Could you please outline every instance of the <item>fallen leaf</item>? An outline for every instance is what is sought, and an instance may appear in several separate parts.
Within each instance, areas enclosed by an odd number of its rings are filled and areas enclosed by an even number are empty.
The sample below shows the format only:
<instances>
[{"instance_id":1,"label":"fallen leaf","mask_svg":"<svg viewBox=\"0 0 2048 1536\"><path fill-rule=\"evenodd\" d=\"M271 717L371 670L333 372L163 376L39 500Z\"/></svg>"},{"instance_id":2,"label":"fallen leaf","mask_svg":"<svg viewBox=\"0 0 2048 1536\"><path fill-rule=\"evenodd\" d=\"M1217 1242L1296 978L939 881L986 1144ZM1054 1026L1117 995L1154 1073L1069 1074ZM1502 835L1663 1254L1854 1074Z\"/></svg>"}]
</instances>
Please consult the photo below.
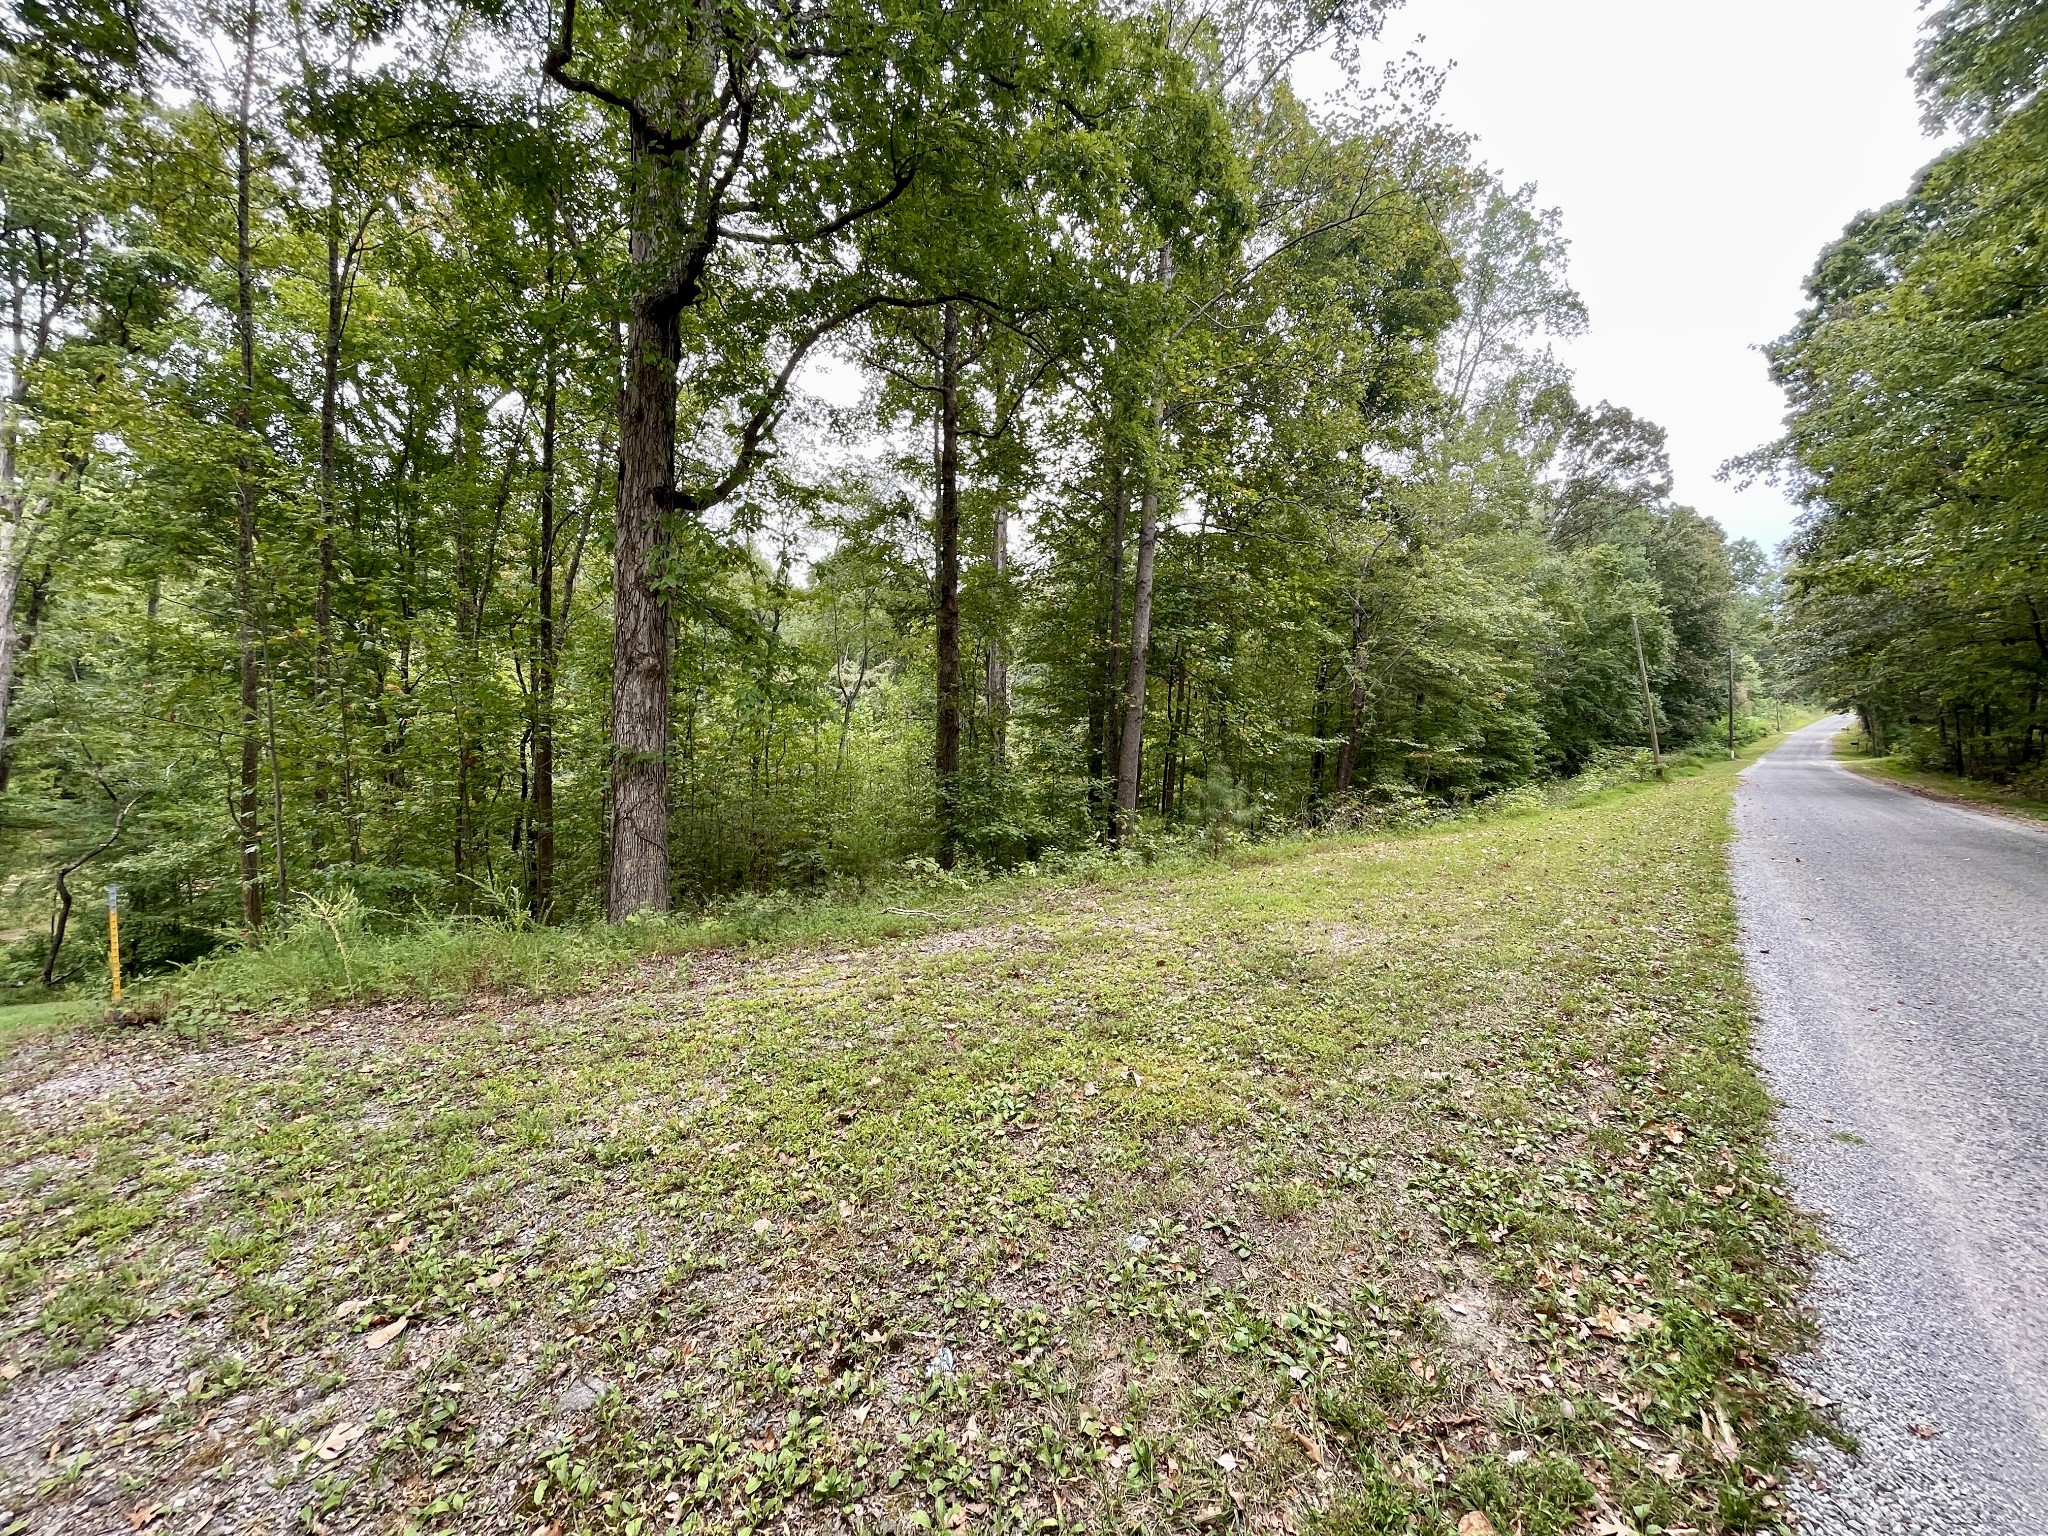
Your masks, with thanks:
<instances>
[{"instance_id":1,"label":"fallen leaf","mask_svg":"<svg viewBox=\"0 0 2048 1536\"><path fill-rule=\"evenodd\" d=\"M483 1278L477 1283L480 1289L488 1291L494 1291L502 1286L508 1277L509 1270L502 1268L491 1275Z\"/></svg>"},{"instance_id":2,"label":"fallen leaf","mask_svg":"<svg viewBox=\"0 0 2048 1536\"><path fill-rule=\"evenodd\" d=\"M354 1298L341 1303L336 1309L334 1315L337 1320L344 1320L354 1316L366 1309L371 1304L367 1298Z\"/></svg>"},{"instance_id":3,"label":"fallen leaf","mask_svg":"<svg viewBox=\"0 0 2048 1536\"><path fill-rule=\"evenodd\" d=\"M20 1373L20 1367L15 1361L0 1363L0 1381L14 1380Z\"/></svg>"},{"instance_id":4,"label":"fallen leaf","mask_svg":"<svg viewBox=\"0 0 2048 1536\"><path fill-rule=\"evenodd\" d=\"M1456 1528L1460 1536L1497 1536L1496 1528L1485 1514L1476 1510L1468 1512L1461 1517Z\"/></svg>"},{"instance_id":5,"label":"fallen leaf","mask_svg":"<svg viewBox=\"0 0 2048 1536\"><path fill-rule=\"evenodd\" d=\"M1213 1459L1216 1466L1226 1474L1235 1470L1238 1464L1237 1459L1230 1453L1224 1452L1216 1455Z\"/></svg>"},{"instance_id":6,"label":"fallen leaf","mask_svg":"<svg viewBox=\"0 0 2048 1536\"><path fill-rule=\"evenodd\" d=\"M1917 1438L1926 1439L1932 1439L1938 1436L1941 1432L1938 1427L1925 1424L1913 1424L1908 1426L1910 1433Z\"/></svg>"},{"instance_id":7,"label":"fallen leaf","mask_svg":"<svg viewBox=\"0 0 2048 1536\"><path fill-rule=\"evenodd\" d=\"M330 1462L336 1460L364 1436L368 1426L364 1423L345 1423L334 1426L318 1447L316 1453L320 1460Z\"/></svg>"},{"instance_id":8,"label":"fallen leaf","mask_svg":"<svg viewBox=\"0 0 2048 1536\"><path fill-rule=\"evenodd\" d=\"M1321 1467L1324 1463L1324 1455L1322 1449L1313 1439L1290 1426L1288 1432L1302 1447L1316 1465Z\"/></svg>"},{"instance_id":9,"label":"fallen leaf","mask_svg":"<svg viewBox=\"0 0 2048 1536\"><path fill-rule=\"evenodd\" d=\"M1634 1326L1630 1319L1609 1305L1601 1305L1592 1321L1591 1328L1605 1336L1619 1340L1626 1340L1634 1331Z\"/></svg>"},{"instance_id":10,"label":"fallen leaf","mask_svg":"<svg viewBox=\"0 0 2048 1536\"><path fill-rule=\"evenodd\" d=\"M380 1349L396 1340L407 1329L409 1317L402 1316L371 1332L365 1339L366 1347L373 1350Z\"/></svg>"},{"instance_id":11,"label":"fallen leaf","mask_svg":"<svg viewBox=\"0 0 2048 1536\"><path fill-rule=\"evenodd\" d=\"M1219 1524L1225 1519L1225 1511L1221 1505L1212 1504L1203 1506L1196 1510L1193 1516L1194 1523L1197 1527L1206 1528Z\"/></svg>"},{"instance_id":12,"label":"fallen leaf","mask_svg":"<svg viewBox=\"0 0 2048 1536\"><path fill-rule=\"evenodd\" d=\"M126 1517L132 1530L139 1531L156 1520L160 1512L159 1506L153 1505L139 1507L127 1512Z\"/></svg>"}]
</instances>

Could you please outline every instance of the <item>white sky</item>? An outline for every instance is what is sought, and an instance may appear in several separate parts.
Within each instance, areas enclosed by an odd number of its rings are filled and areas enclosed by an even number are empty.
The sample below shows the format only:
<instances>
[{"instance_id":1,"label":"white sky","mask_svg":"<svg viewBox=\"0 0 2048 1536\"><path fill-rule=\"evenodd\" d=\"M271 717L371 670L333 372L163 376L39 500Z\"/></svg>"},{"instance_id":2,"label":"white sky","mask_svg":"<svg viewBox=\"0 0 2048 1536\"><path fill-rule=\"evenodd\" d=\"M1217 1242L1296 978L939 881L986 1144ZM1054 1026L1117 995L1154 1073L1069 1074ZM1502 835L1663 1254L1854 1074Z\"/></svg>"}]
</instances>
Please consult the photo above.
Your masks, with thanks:
<instances>
[{"instance_id":1,"label":"white sky","mask_svg":"<svg viewBox=\"0 0 2048 1536\"><path fill-rule=\"evenodd\" d=\"M1572 278L1592 312L1588 334L1559 348L1587 402L1609 397L1668 428L1679 497L1770 548L1788 533L1793 512L1768 485L1739 493L1714 479L1719 464L1776 436L1783 404L1755 347L1785 332L1801 303L1800 283L1820 250L1858 211L1896 199L1937 147L1921 135L1909 74L1919 19L1915 0L1408 0L1386 26L1383 52L1454 64L1440 117L1479 138L1478 153L1512 184L1536 181L1542 204L1560 206L1572 245Z\"/></svg>"}]
</instances>

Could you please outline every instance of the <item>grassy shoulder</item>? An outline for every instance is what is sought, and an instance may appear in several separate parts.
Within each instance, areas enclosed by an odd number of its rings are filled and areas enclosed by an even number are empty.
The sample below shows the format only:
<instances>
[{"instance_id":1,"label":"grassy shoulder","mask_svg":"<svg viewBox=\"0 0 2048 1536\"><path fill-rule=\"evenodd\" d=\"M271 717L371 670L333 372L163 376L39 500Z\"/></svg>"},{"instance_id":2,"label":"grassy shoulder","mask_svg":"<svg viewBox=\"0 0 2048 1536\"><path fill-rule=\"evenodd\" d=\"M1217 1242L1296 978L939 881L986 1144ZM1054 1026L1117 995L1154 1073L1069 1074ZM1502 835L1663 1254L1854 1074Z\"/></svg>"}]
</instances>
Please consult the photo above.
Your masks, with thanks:
<instances>
[{"instance_id":1,"label":"grassy shoulder","mask_svg":"<svg viewBox=\"0 0 2048 1536\"><path fill-rule=\"evenodd\" d=\"M2048 824L2048 797L1962 776L1923 769L1898 756L1874 757L1866 734L1857 726L1836 737L1835 752L1849 767L1865 775L1935 798L1999 811L2024 820Z\"/></svg>"},{"instance_id":2,"label":"grassy shoulder","mask_svg":"<svg viewBox=\"0 0 2048 1536\"><path fill-rule=\"evenodd\" d=\"M98 1005L78 999L53 998L35 1002L0 1006L0 1051L20 1039L89 1022L98 1010Z\"/></svg>"},{"instance_id":3,"label":"grassy shoulder","mask_svg":"<svg viewBox=\"0 0 2048 1536\"><path fill-rule=\"evenodd\" d=\"M706 947L618 971L600 994L382 1003L241 1024L208 1042L88 1031L19 1042L0 1072L0 1531L93 1506L278 1526L655 1531L1450 1531L1476 1512L1501 1533L1740 1531L1778 1524L1774 1478L1812 1416L1772 1364L1795 1341L1808 1237L1768 1164L1769 1101L1747 1064L1748 1015L1724 856L1732 763L1656 785L1413 835L1344 838L1066 888L993 885L922 904L924 931L891 937L857 925L761 955Z\"/></svg>"}]
</instances>

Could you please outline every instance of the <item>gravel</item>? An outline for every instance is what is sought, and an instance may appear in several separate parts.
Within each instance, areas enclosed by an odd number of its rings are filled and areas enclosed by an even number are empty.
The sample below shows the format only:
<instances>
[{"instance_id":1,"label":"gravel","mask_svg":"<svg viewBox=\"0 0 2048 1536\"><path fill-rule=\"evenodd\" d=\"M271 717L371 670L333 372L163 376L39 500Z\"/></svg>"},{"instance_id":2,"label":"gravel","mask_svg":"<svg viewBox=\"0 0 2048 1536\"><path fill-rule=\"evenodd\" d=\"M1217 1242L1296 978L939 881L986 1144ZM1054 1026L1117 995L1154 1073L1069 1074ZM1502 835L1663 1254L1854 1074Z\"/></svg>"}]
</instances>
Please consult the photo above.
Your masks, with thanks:
<instances>
[{"instance_id":1,"label":"gravel","mask_svg":"<svg viewBox=\"0 0 2048 1536\"><path fill-rule=\"evenodd\" d=\"M1819 1443L1789 1496L1807 1531L1877 1533L2041 1529L2048 1520L2048 832L1869 781L1833 759L1830 739L1850 722L1838 715L1798 732L1746 773L1737 800L1734 864L1749 968L1762 1006L1759 1055L1784 1108L1781 1153L1802 1202L1820 1213L1835 1254L1823 1262L1812 1296L1822 1343L1793 1369L1812 1393L1840 1403L1840 1422L1860 1443L1853 1455Z\"/></svg>"}]
</instances>

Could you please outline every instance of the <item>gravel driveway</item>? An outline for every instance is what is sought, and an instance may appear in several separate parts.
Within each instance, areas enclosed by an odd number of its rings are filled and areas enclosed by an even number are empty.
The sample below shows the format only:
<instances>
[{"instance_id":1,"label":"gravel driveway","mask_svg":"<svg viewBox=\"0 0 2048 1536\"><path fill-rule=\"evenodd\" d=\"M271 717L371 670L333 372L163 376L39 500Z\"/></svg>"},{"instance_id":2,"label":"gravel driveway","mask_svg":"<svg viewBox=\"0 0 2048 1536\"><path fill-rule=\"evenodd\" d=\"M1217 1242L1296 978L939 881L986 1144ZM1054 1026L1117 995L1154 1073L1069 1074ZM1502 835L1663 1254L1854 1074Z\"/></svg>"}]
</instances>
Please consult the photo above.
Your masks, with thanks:
<instances>
[{"instance_id":1,"label":"gravel driveway","mask_svg":"<svg viewBox=\"0 0 2048 1536\"><path fill-rule=\"evenodd\" d=\"M2048 1528L2048 832L1869 781L1833 760L1830 739L1850 722L1839 715L1797 732L1749 770L1737 795L1735 869L1749 968L1762 1004L1761 1057L1772 1086L1785 1103L1783 1153L1802 1201L1822 1214L1839 1256L1824 1264L1814 1295L1824 1343L1796 1368L1812 1389L1842 1403L1843 1422L1862 1442L1856 1457L1822 1447L1795 1498L1805 1528L1823 1532L1951 1532Z\"/></svg>"}]
</instances>

